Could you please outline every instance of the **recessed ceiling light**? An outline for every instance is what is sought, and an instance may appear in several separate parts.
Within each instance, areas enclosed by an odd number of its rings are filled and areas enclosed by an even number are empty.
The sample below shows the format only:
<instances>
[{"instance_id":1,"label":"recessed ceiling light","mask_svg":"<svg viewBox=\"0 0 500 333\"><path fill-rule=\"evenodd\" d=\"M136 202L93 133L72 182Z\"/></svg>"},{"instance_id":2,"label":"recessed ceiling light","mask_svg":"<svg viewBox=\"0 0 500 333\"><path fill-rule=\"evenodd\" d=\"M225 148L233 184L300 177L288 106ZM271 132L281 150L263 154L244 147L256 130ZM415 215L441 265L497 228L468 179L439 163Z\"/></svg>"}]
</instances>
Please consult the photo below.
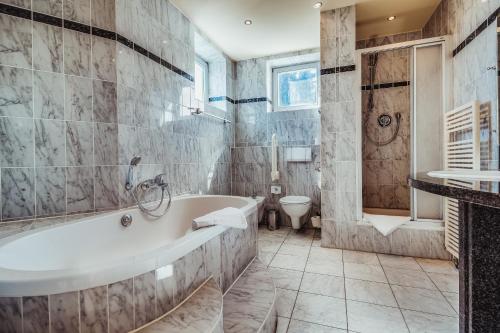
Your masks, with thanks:
<instances>
[{"instance_id":1,"label":"recessed ceiling light","mask_svg":"<svg viewBox=\"0 0 500 333\"><path fill-rule=\"evenodd\" d=\"M248 26L253 24L252 20L248 19L247 18L244 22L245 25L249 25Z\"/></svg>"},{"instance_id":2,"label":"recessed ceiling light","mask_svg":"<svg viewBox=\"0 0 500 333\"><path fill-rule=\"evenodd\" d=\"M396 19L396 16L390 16L386 19L389 21L392 21Z\"/></svg>"},{"instance_id":3,"label":"recessed ceiling light","mask_svg":"<svg viewBox=\"0 0 500 333\"><path fill-rule=\"evenodd\" d=\"M322 7L323 5L323 3L321 2L316 2L313 6L313 8L318 9Z\"/></svg>"}]
</instances>

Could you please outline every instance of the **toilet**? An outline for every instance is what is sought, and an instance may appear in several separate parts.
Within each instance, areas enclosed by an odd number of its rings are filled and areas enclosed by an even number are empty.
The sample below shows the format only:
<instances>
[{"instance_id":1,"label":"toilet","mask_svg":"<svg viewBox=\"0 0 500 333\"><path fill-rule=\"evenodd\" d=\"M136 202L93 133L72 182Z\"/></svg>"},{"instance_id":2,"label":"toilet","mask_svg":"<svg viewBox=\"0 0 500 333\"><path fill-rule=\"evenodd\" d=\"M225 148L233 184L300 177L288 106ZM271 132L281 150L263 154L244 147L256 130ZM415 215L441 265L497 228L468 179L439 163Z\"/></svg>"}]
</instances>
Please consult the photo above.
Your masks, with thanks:
<instances>
[{"instance_id":1,"label":"toilet","mask_svg":"<svg viewBox=\"0 0 500 333\"><path fill-rule=\"evenodd\" d=\"M309 212L311 205L311 200L309 197L301 196L288 196L280 199L281 206L286 214L290 216L292 224L293 229L297 230L301 228L300 218Z\"/></svg>"}]
</instances>

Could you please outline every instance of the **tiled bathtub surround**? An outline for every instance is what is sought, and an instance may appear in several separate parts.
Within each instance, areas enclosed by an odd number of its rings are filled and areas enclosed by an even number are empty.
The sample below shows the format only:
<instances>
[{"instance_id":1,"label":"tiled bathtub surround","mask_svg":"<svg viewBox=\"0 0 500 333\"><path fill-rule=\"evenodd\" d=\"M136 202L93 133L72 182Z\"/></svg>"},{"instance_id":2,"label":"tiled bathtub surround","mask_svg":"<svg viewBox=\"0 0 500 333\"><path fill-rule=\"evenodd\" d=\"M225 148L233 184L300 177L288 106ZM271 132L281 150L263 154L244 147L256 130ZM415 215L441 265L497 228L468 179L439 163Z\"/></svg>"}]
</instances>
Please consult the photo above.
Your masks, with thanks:
<instances>
[{"instance_id":1,"label":"tiled bathtub surround","mask_svg":"<svg viewBox=\"0 0 500 333\"><path fill-rule=\"evenodd\" d=\"M140 180L162 173L166 173L174 194L189 193L230 193L230 149L234 135L232 126L204 117L191 116L188 107L200 105L194 99L192 77L194 62L194 49L191 23L167 1L118 1L83 0L79 1L35 1L31 9L31 1L1 1L10 5L26 8L14 10L2 4L0 15L0 44L5 51L0 54L0 143L1 221L110 210L129 206L134 204L123 187L127 166L134 155L143 156L137 171ZM213 110L229 119L233 118L233 106L229 103L225 112Z\"/></svg>"},{"instance_id":2,"label":"tiled bathtub surround","mask_svg":"<svg viewBox=\"0 0 500 333\"><path fill-rule=\"evenodd\" d=\"M368 103L370 84L369 54L362 55L362 90L363 152L363 207L373 208L402 209L408 210L410 206L410 190L405 181L410 173L410 88L408 80L410 79L410 56L411 48L379 52L374 83L376 88L373 92L374 107L372 113L368 109ZM378 147L372 140L379 142L387 141L392 135L396 127L396 112L402 115L399 133L393 142L387 145ZM377 118L385 113L392 117L392 122L390 126L383 128L379 126Z\"/></svg>"},{"instance_id":3,"label":"tiled bathtub surround","mask_svg":"<svg viewBox=\"0 0 500 333\"><path fill-rule=\"evenodd\" d=\"M451 35L451 48L454 52L453 63L453 106L458 107L474 99L479 100L481 104L482 129L481 134L481 169L499 170L498 119L498 87L496 66L498 55L496 26L495 22L500 4L499 0L491 1L472 1L442 0L432 16L423 29L423 37L441 36L446 34Z\"/></svg>"},{"instance_id":4,"label":"tiled bathtub surround","mask_svg":"<svg viewBox=\"0 0 500 333\"><path fill-rule=\"evenodd\" d=\"M177 260L171 264L129 279L90 289L54 295L16 298L0 298L0 326L3 332L22 332L22 325L25 332L31 331L72 332L101 332L118 333L127 332L143 325L163 315L179 304L207 279L213 277L223 291L227 290L257 254L257 211L247 217L250 226L245 230L230 229L212 239L187 255Z\"/></svg>"},{"instance_id":5,"label":"tiled bathtub surround","mask_svg":"<svg viewBox=\"0 0 500 333\"><path fill-rule=\"evenodd\" d=\"M309 196L313 201L313 213L317 212L320 206L319 171L320 117L318 110L308 110L273 112L271 100L267 97L259 98L259 96L268 96L272 94L270 90L271 84L269 75L271 63L277 61L290 61L314 54L318 50L308 50L237 62L237 84L236 89L237 99L235 146L232 150L233 173L232 178L232 194L248 196L255 194L267 198L266 205L275 209L279 208L278 199L286 195L302 195ZM270 194L271 180L271 141L273 133L277 135L279 147L278 154L278 169L280 173L280 180L274 184L282 186L282 195L274 195ZM310 147L312 151L312 160L308 162L294 163L287 162L285 152L289 147ZM290 224L289 218L281 211L281 216L283 223Z\"/></svg>"}]
</instances>

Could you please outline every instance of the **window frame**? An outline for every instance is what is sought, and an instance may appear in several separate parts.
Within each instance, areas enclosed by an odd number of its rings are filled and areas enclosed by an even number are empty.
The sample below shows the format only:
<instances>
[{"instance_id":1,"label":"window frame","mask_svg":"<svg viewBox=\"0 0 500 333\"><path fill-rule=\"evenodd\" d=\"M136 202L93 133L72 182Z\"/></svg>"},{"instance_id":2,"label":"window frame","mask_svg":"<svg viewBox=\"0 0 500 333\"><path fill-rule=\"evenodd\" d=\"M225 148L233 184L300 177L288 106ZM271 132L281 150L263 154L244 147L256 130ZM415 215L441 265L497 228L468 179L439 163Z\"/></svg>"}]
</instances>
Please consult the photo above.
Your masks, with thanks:
<instances>
[{"instance_id":1,"label":"window frame","mask_svg":"<svg viewBox=\"0 0 500 333\"><path fill-rule=\"evenodd\" d=\"M319 109L320 103L320 79L321 75L320 68L320 61L315 61L313 62L309 62L290 65L286 66L274 67L272 70L272 74L273 80L272 84L273 94L273 111L279 112L286 111L310 110ZM280 73L295 71L306 69L310 69L311 68L315 68L317 72L317 81L316 100L316 104L312 105L313 104L297 106L281 107L279 105L279 82L278 77Z\"/></svg>"},{"instance_id":2,"label":"window frame","mask_svg":"<svg viewBox=\"0 0 500 333\"><path fill-rule=\"evenodd\" d=\"M202 68L203 72L204 79L203 86L203 101L200 102L207 103L208 103L209 99L209 95L208 97L209 91L209 66L207 62L202 58L200 56L196 55L195 60L195 65L198 64ZM196 89L195 92L195 99L197 99L196 93Z\"/></svg>"}]
</instances>

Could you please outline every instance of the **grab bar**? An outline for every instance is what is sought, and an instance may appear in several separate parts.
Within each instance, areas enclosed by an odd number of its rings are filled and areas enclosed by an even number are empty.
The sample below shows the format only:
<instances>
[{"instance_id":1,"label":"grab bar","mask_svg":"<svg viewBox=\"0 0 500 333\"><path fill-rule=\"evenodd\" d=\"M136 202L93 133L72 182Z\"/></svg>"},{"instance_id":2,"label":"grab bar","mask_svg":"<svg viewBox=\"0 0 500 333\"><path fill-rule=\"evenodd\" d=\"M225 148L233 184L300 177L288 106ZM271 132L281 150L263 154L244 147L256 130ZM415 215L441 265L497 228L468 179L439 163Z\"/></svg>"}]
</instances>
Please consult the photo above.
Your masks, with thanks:
<instances>
[{"instance_id":1,"label":"grab bar","mask_svg":"<svg viewBox=\"0 0 500 333\"><path fill-rule=\"evenodd\" d=\"M199 108L189 108L189 111L190 109L192 115L203 115L214 118L215 119L221 120L225 123L229 123L230 125L232 122L230 120L214 115L206 113Z\"/></svg>"}]
</instances>

